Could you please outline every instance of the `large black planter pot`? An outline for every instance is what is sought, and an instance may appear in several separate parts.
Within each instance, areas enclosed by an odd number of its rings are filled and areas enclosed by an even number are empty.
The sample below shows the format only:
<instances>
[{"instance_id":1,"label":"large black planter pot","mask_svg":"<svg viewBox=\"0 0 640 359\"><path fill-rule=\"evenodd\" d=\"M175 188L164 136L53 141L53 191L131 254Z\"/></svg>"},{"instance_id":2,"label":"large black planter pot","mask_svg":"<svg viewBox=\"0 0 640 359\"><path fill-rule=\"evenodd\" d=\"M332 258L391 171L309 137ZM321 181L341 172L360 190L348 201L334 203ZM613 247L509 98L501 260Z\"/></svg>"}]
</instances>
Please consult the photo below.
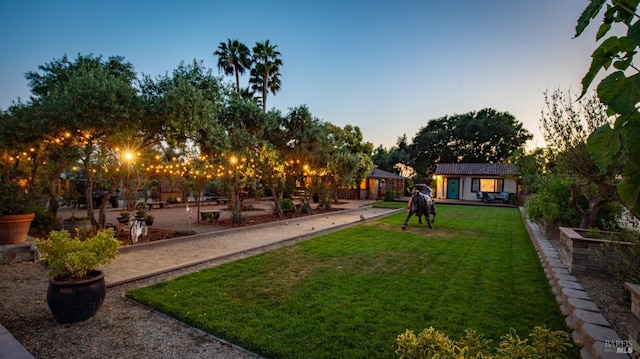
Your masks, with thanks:
<instances>
[{"instance_id":1,"label":"large black planter pot","mask_svg":"<svg viewBox=\"0 0 640 359\"><path fill-rule=\"evenodd\" d=\"M100 271L93 271L90 278L81 280L77 280L59 281L54 279L50 279L47 294L47 299L48 305L57 322L62 323L71 323L85 320L95 315L103 302L106 292L106 287L104 279L104 273Z\"/></svg>"}]
</instances>

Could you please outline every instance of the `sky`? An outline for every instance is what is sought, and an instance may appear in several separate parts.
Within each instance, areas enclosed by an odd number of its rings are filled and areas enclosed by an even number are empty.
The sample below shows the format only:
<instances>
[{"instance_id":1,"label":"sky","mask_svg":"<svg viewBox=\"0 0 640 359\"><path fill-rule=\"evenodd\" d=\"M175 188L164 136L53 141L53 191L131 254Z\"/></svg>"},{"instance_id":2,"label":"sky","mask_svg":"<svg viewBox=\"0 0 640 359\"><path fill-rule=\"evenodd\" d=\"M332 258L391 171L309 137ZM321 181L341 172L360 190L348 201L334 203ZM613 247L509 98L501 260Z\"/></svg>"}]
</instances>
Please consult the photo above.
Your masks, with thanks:
<instances>
[{"instance_id":1,"label":"sky","mask_svg":"<svg viewBox=\"0 0 640 359\"><path fill-rule=\"evenodd\" d=\"M577 20L587 4L587 0L460 0L456 1L410 0L275 0L271 1L207 0L102 0L0 0L0 108L5 109L19 99L28 100L30 93L24 74L67 54L72 61L79 55L122 56L133 65L138 76L170 74L182 62L200 61L218 75L214 54L220 42L235 38L249 47L268 39L281 52L281 91L267 98L267 106L286 113L289 108L306 105L315 117L342 127L350 123L361 128L365 140L389 149L405 134L410 143L420 129L433 119L490 108L513 115L535 138L526 145L530 148L545 146L539 127L545 90L581 91L581 80L589 67L591 54L597 46L594 34L600 18L580 38L574 38ZM249 78L245 74L240 85L247 86Z\"/></svg>"}]
</instances>

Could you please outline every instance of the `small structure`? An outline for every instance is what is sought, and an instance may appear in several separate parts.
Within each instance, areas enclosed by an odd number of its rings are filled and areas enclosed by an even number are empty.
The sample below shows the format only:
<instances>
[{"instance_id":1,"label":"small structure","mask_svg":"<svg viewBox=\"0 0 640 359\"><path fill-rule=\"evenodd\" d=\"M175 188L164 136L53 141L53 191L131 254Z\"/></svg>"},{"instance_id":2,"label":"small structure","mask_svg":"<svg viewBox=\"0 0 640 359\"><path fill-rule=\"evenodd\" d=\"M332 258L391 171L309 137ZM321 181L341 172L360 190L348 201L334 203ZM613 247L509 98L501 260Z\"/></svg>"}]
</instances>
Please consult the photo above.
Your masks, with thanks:
<instances>
[{"instance_id":1,"label":"small structure","mask_svg":"<svg viewBox=\"0 0 640 359\"><path fill-rule=\"evenodd\" d=\"M443 163L437 165L435 173L436 187L435 198L470 200L483 200L479 195L480 192L490 194L495 197L500 197L500 194L505 192L512 193L518 193L518 186L517 181L519 176L517 172L517 167L513 164L491 163Z\"/></svg>"},{"instance_id":2,"label":"small structure","mask_svg":"<svg viewBox=\"0 0 640 359\"><path fill-rule=\"evenodd\" d=\"M396 174L376 168L373 168L366 177L364 186L360 186L365 188L366 194L360 196L362 198L375 200L384 199L385 193L389 190L395 191L396 198L402 196L405 190L405 178Z\"/></svg>"}]
</instances>

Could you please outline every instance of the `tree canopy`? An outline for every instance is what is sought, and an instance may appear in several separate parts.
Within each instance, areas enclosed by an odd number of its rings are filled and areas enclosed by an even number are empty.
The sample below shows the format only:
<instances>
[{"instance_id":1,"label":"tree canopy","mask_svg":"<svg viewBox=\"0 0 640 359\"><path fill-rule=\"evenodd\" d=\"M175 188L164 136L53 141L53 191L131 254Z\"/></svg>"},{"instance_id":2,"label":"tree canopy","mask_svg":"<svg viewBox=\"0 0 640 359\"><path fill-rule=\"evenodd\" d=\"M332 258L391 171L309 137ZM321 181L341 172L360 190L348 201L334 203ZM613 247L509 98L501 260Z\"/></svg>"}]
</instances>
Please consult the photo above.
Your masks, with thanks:
<instances>
[{"instance_id":1,"label":"tree canopy","mask_svg":"<svg viewBox=\"0 0 640 359\"><path fill-rule=\"evenodd\" d=\"M313 117L306 105L291 108L286 115L274 110L265 112L266 95L261 106L253 100L239 96L237 81L234 92L199 61L181 63L170 73L153 78L143 75L138 80L132 64L117 56L104 59L100 56L79 55L74 61L64 56L40 67L27 75L32 95L28 102L19 102L0 112L0 143L2 180L31 179L34 193L48 187L52 205L50 209L55 214L59 197L57 185L62 174L74 174L73 168L81 167L79 174L86 182L87 213L96 226L104 226L106 201L102 201L98 221L94 217L91 192L96 182L113 193L120 187L135 195L152 178L169 177L197 198L205 182L218 182L221 188L232 189L236 199L240 191L268 187L274 196L274 206L278 214L279 199L314 182L313 190L325 189L326 198L337 197L338 187L359 184L371 167L372 144L364 141L359 127L350 125L340 127ZM267 41L253 51L262 58L256 65L268 81L264 82L273 94L279 87L280 53ZM240 44L231 42L220 48L220 65L228 73L240 73L239 68L223 58L223 50ZM37 177L46 179L38 185Z\"/></svg>"},{"instance_id":2,"label":"tree canopy","mask_svg":"<svg viewBox=\"0 0 640 359\"><path fill-rule=\"evenodd\" d=\"M428 178L435 172L436 163L472 163L476 162L495 163L504 161L528 140L532 138L532 134L523 127L522 123L517 121L510 113L500 112L490 108L459 115L445 116L428 122L426 126L421 128L416 135L410 148L410 164L421 177Z\"/></svg>"}]
</instances>

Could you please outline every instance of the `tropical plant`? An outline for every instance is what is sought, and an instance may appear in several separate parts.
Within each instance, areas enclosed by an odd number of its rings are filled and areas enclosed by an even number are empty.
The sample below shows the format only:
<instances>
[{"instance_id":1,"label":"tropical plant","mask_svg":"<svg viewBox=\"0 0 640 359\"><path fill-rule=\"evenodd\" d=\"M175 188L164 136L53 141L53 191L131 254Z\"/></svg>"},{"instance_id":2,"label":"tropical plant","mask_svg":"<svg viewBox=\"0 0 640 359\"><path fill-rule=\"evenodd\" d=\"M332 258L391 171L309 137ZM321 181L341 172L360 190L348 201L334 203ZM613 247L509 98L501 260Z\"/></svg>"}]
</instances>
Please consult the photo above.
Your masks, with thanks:
<instances>
[{"instance_id":1,"label":"tropical plant","mask_svg":"<svg viewBox=\"0 0 640 359\"><path fill-rule=\"evenodd\" d=\"M603 21L596 34L596 41L602 40L593 53L590 67L582 80L582 95L586 94L592 82L602 70L607 70L613 65L614 71L600 81L597 87L598 98L607 106L607 114L617 116L612 128L609 124L602 126L589 137L588 148L593 155L600 170L605 173L610 166L620 160L624 163L621 180L617 187L619 195L636 218L640 218L640 116L637 105L640 101L640 70L633 63L634 57L640 46L640 38L637 33L640 26L637 13L639 0L624 1L612 0L591 0L578 20L575 37L579 37L588 26L591 20L600 14L606 4ZM604 36L617 25L628 28L626 34L619 32L603 40Z\"/></svg>"},{"instance_id":2,"label":"tropical plant","mask_svg":"<svg viewBox=\"0 0 640 359\"><path fill-rule=\"evenodd\" d=\"M107 263L116 257L118 253L119 242L115 237L113 229L107 229L98 232L95 236L84 239L84 240L72 238L71 234L67 230L55 231L51 231L47 239L36 239L36 248L41 252L46 263L50 268L50 277L59 280L83 278L92 271L96 270L101 265Z\"/></svg>"},{"instance_id":3,"label":"tropical plant","mask_svg":"<svg viewBox=\"0 0 640 359\"><path fill-rule=\"evenodd\" d=\"M250 56L250 52L247 46L237 40L228 39L227 42L220 42L218 49L213 54L218 57L217 67L222 70L228 75L235 75L236 85L236 91L241 94L239 75L244 73L246 69L250 68L251 64Z\"/></svg>"},{"instance_id":4,"label":"tropical plant","mask_svg":"<svg viewBox=\"0 0 640 359\"><path fill-rule=\"evenodd\" d=\"M280 75L280 66L282 66L281 53L276 50L277 45L272 45L269 40L262 42L257 42L253 49L252 60L253 64L250 81L253 89L262 93L262 98L261 98L263 110L266 111L267 96L269 91L273 94L280 90L281 86Z\"/></svg>"}]
</instances>

